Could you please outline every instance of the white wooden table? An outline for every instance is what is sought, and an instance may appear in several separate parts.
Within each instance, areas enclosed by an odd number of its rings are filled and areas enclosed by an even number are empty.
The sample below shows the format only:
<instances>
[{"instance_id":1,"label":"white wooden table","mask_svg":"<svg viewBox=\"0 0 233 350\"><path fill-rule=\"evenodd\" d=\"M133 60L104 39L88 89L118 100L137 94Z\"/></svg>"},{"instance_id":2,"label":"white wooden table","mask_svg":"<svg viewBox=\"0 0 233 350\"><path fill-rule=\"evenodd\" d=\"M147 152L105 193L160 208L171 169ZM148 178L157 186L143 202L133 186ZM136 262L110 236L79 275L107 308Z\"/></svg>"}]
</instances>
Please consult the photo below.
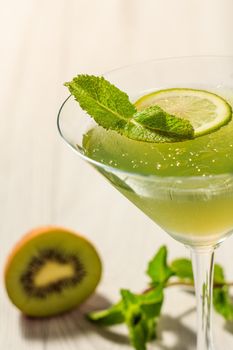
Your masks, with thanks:
<instances>
[{"instance_id":1,"label":"white wooden table","mask_svg":"<svg viewBox=\"0 0 233 350\"><path fill-rule=\"evenodd\" d=\"M56 127L56 115L60 104L68 94L62 84L77 73L100 73L126 64L157 57L205 54L233 54L233 0L33 0L0 0L0 27L0 93L1 97L0 110L0 204L1 222L0 264L2 272L6 257L14 243L26 232L33 227L46 224L58 224L81 232L92 240L100 252L105 266L103 278L96 294L79 309L65 316L42 321L25 319L9 302L2 281L0 291L0 349L9 350L73 350L102 350L129 349L124 327L112 329L97 329L88 323L83 316L88 310L103 307L118 299L118 291L122 286L139 292L146 284L145 270L147 262L161 244L168 244L171 258L188 255L185 248L166 235L136 208L118 193L96 172L72 153L60 139ZM149 348L181 350L193 350L195 341L195 326L194 297L179 289L172 289L167 292L163 315L160 325L160 340ZM221 349L233 349L233 324L227 324L215 314L215 334ZM233 238L229 238L217 252L217 260L226 266L227 275L233 279L233 269L232 256Z\"/></svg>"}]
</instances>

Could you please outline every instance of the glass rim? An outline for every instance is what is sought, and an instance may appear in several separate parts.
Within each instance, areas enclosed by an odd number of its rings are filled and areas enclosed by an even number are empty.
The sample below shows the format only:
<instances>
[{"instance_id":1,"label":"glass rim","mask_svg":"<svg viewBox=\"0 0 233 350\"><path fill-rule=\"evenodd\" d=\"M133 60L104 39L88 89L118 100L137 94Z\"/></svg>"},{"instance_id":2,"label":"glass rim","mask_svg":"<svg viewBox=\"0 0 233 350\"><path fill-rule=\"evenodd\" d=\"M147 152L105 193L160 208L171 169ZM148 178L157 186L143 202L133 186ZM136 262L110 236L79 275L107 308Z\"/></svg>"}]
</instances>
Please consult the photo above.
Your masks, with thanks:
<instances>
[{"instance_id":1,"label":"glass rim","mask_svg":"<svg viewBox=\"0 0 233 350\"><path fill-rule=\"evenodd\" d=\"M72 143L67 139L63 133L60 125L60 121L63 109L66 103L68 102L72 95L70 94L63 102L60 107L57 116L57 125L58 131L61 137L68 146L83 159L89 163L95 166L112 173L117 173L122 175L131 176L142 178L145 178L150 181L167 182L180 182L197 181L204 182L211 179L219 179L227 177L233 177L233 173L229 172L217 174L189 176L162 176L154 174L143 174L136 171L132 172L117 168L107 164L101 163L85 155L81 151L74 147ZM233 62L233 55L188 55L186 56L174 56L161 58L151 59L130 64L118 67L101 74L99 75L104 76L128 68L153 62L158 62L179 60L186 59L232 59Z\"/></svg>"},{"instance_id":2,"label":"glass rim","mask_svg":"<svg viewBox=\"0 0 233 350\"><path fill-rule=\"evenodd\" d=\"M131 64L128 64L114 68L103 73L100 75L104 76L108 74L116 72L119 70L125 69L129 67L133 67L139 65L148 63L153 62L158 62L174 60L187 59L199 59L197 58L204 59L232 59L233 61L233 55L218 55L211 54L213 55L192 55L174 56L170 56L158 58L154 58L136 62Z\"/></svg>"}]
</instances>

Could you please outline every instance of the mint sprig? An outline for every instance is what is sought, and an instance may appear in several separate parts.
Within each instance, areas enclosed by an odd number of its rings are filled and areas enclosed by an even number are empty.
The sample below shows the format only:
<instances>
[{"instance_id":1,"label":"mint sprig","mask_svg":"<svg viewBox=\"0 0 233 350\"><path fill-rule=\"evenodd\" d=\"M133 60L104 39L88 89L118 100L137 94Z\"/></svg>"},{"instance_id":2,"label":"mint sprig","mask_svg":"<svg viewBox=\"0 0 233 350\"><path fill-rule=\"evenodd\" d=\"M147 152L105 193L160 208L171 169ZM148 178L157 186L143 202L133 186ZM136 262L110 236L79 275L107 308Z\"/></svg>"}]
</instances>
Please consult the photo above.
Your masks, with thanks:
<instances>
[{"instance_id":1,"label":"mint sprig","mask_svg":"<svg viewBox=\"0 0 233 350\"><path fill-rule=\"evenodd\" d=\"M175 259L169 264L167 260L167 248L162 246L148 264L146 272L150 279L148 288L140 294L138 294L124 288L120 292L121 297L119 302L108 309L89 313L87 316L90 321L99 326L113 326L117 324L123 323L127 326L130 343L135 350L147 350L147 343L156 338L156 332L161 314L164 298L164 292L166 288L179 285L194 288L193 273L190 259L183 258ZM229 291L230 283L226 282L223 268L219 265L215 263L214 270L214 284L213 301L215 310L228 321L233 321L233 303Z\"/></svg>"},{"instance_id":2,"label":"mint sprig","mask_svg":"<svg viewBox=\"0 0 233 350\"><path fill-rule=\"evenodd\" d=\"M194 130L189 121L169 114L164 111L158 106L152 106L142 111L137 111L135 107L130 101L128 95L102 77L98 77L91 75L79 75L70 82L64 84L79 103L82 109L86 111L96 122L96 123L104 128L113 130L131 139L148 142L177 142L186 139L192 139L194 136Z\"/></svg>"}]
</instances>

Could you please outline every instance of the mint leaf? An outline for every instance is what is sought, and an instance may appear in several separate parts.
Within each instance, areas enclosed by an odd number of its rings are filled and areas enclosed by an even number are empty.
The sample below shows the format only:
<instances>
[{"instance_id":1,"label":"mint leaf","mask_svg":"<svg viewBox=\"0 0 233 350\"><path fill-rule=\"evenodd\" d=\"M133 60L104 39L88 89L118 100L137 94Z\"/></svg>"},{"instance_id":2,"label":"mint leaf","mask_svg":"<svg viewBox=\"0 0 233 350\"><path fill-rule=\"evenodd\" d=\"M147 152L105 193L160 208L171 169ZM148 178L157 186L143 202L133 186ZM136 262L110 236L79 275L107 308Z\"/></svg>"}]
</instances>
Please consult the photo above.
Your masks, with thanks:
<instances>
[{"instance_id":1,"label":"mint leaf","mask_svg":"<svg viewBox=\"0 0 233 350\"><path fill-rule=\"evenodd\" d=\"M184 259L177 259L171 262L171 268L175 275L181 279L187 279L193 281L193 273L191 260L183 258Z\"/></svg>"},{"instance_id":2,"label":"mint leaf","mask_svg":"<svg viewBox=\"0 0 233 350\"><path fill-rule=\"evenodd\" d=\"M176 276L180 278L181 279L187 279L191 281L193 281L193 275L192 264L190 259L182 258L178 259L175 259L175 260L171 262L171 268ZM214 264L214 284L221 284L225 282L224 271L222 267L218 264Z\"/></svg>"},{"instance_id":3,"label":"mint leaf","mask_svg":"<svg viewBox=\"0 0 233 350\"><path fill-rule=\"evenodd\" d=\"M143 306L144 305L149 305L157 303L163 300L163 286L159 286L153 289L151 289L144 293L138 296L139 299Z\"/></svg>"},{"instance_id":4,"label":"mint leaf","mask_svg":"<svg viewBox=\"0 0 233 350\"><path fill-rule=\"evenodd\" d=\"M153 285L162 284L160 283L165 284L167 281L174 273L167 263L167 248L164 246L162 246L151 261L149 262L147 272L148 276L151 278Z\"/></svg>"},{"instance_id":5,"label":"mint leaf","mask_svg":"<svg viewBox=\"0 0 233 350\"><path fill-rule=\"evenodd\" d=\"M102 77L97 77L90 75L79 75L70 82L65 84L69 89L71 93L79 103L82 109L84 109L88 114L94 118L97 123L107 129L112 129L118 131L123 130L128 121L136 111L136 109L133 104L129 101L127 94L123 92Z\"/></svg>"},{"instance_id":6,"label":"mint leaf","mask_svg":"<svg viewBox=\"0 0 233 350\"><path fill-rule=\"evenodd\" d=\"M110 326L122 323L126 320L124 318L122 302L119 302L108 309L89 313L87 316L88 320L98 325L103 326Z\"/></svg>"},{"instance_id":7,"label":"mint leaf","mask_svg":"<svg viewBox=\"0 0 233 350\"><path fill-rule=\"evenodd\" d=\"M134 140L147 142L158 143L171 142L175 142L182 141L182 139L177 137L172 136L167 134L167 135L152 130L144 127L135 121L131 119L125 126L123 130L118 130L118 132L127 137Z\"/></svg>"},{"instance_id":8,"label":"mint leaf","mask_svg":"<svg viewBox=\"0 0 233 350\"><path fill-rule=\"evenodd\" d=\"M192 136L188 135L187 136L186 127L184 128L185 135L183 135L180 126L180 133L173 131L179 129L178 127L174 127L177 117L172 124L173 115L168 118L168 113L160 110L160 119L167 120L167 126L161 122L160 128L158 123L154 122L158 127L149 128L144 126L142 119L146 119L145 116L140 118L141 112L137 112L135 107L129 100L128 95L113 85L102 77L96 77L92 75L79 75L70 82L64 84L79 103L82 109L86 111L97 123L99 125L108 130L109 129L114 130L122 135L135 140L149 142L174 142L181 141L186 138L192 138ZM148 119L152 119L151 114ZM167 115L163 118L162 114ZM152 125L152 121L148 124ZM139 119L140 123L136 121Z\"/></svg>"},{"instance_id":9,"label":"mint leaf","mask_svg":"<svg viewBox=\"0 0 233 350\"><path fill-rule=\"evenodd\" d=\"M130 341L136 350L146 350L146 343L156 337L156 328L158 316L160 315L161 308L163 301L163 288L161 287L153 290L141 295L134 294L128 290L121 290L122 299L124 311L125 319L129 332Z\"/></svg>"},{"instance_id":10,"label":"mint leaf","mask_svg":"<svg viewBox=\"0 0 233 350\"><path fill-rule=\"evenodd\" d=\"M194 138L194 129L189 120L181 119L183 118L176 117L167 113L158 105L154 105L134 114L134 119L140 124L146 127L155 131L161 132L170 136L175 136L189 139Z\"/></svg>"},{"instance_id":11,"label":"mint leaf","mask_svg":"<svg viewBox=\"0 0 233 350\"><path fill-rule=\"evenodd\" d=\"M213 304L216 311L220 314L228 321L232 321L233 319L233 302L231 297L229 293L229 288L226 286L228 285L224 285L220 287L216 286L213 291ZM217 284L222 284L226 283L225 278L224 271L221 265L215 264L214 269L214 284L219 285Z\"/></svg>"},{"instance_id":12,"label":"mint leaf","mask_svg":"<svg viewBox=\"0 0 233 350\"><path fill-rule=\"evenodd\" d=\"M213 304L216 311L223 316L226 320L231 321L233 320L233 303L228 290L227 286L224 286L220 288L214 288L213 295Z\"/></svg>"},{"instance_id":13,"label":"mint leaf","mask_svg":"<svg viewBox=\"0 0 233 350\"><path fill-rule=\"evenodd\" d=\"M132 293L128 290L121 290L122 299L124 307L124 311L126 324L128 328L130 341L133 347L137 350L146 350L147 335L147 331L145 321L140 306L139 297Z\"/></svg>"},{"instance_id":14,"label":"mint leaf","mask_svg":"<svg viewBox=\"0 0 233 350\"><path fill-rule=\"evenodd\" d=\"M158 317L160 314L163 301L164 297L163 292L163 288L164 287L160 286L153 289L146 293L141 295L140 301L141 303L141 308L147 317L147 318L151 318Z\"/></svg>"},{"instance_id":15,"label":"mint leaf","mask_svg":"<svg viewBox=\"0 0 233 350\"><path fill-rule=\"evenodd\" d=\"M225 281L224 271L222 267L218 264L215 264L214 267L214 283L217 284L224 283Z\"/></svg>"},{"instance_id":16,"label":"mint leaf","mask_svg":"<svg viewBox=\"0 0 233 350\"><path fill-rule=\"evenodd\" d=\"M130 341L133 347L137 350L146 350L147 336L147 326L144 319L142 319L140 314L135 313L132 318L133 322L127 322L128 329L129 331L129 335Z\"/></svg>"},{"instance_id":17,"label":"mint leaf","mask_svg":"<svg viewBox=\"0 0 233 350\"><path fill-rule=\"evenodd\" d=\"M159 319L155 318L151 318L147 320L147 340L148 342L153 340L156 339L157 335L156 336L157 320Z\"/></svg>"}]
</instances>

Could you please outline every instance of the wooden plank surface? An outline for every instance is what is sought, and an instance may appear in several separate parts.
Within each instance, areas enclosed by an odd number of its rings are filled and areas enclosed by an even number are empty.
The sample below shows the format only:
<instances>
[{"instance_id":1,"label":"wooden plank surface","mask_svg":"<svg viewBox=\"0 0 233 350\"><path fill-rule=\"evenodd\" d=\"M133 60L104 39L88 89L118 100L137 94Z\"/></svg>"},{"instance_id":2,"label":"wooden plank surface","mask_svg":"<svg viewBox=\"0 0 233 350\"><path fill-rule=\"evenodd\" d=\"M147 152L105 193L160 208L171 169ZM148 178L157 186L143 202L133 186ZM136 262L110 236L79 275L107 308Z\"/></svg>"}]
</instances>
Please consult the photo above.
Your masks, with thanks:
<instances>
[{"instance_id":1,"label":"wooden plank surface","mask_svg":"<svg viewBox=\"0 0 233 350\"><path fill-rule=\"evenodd\" d=\"M0 348L8 350L62 350L66 349L95 350L129 349L124 327L107 330L96 329L87 322L83 316L88 310L104 307L118 298L118 289L123 286L139 292L147 282L144 273L147 261L161 244L167 244L172 258L188 254L184 247L166 235L137 209L111 187L102 177L70 151L60 139L56 127L56 117L59 106L67 95L62 83L80 71L97 74L127 64L157 57L202 54L233 54L233 4L231 0L208 0L204 1L137 0L2 0L0 18L0 45L1 55L0 74L1 80L0 127L0 207L1 218L0 225L0 264L2 272L6 257L14 243L26 232L33 227L46 224L56 224L72 228L83 233L94 242L101 254L105 266L103 279L97 293L78 310L64 316L43 321L25 319L10 303L5 293L2 280L0 291ZM164 313L160 326L160 338L158 342L160 349L192 350L195 342L195 326L194 297L177 289L167 291ZM216 337L223 350L233 348L232 326L225 324L219 317L215 316ZM229 238L217 253L218 260L225 265L229 276L233 276L232 251L233 239ZM149 349L156 347L153 343Z\"/></svg>"}]
</instances>

